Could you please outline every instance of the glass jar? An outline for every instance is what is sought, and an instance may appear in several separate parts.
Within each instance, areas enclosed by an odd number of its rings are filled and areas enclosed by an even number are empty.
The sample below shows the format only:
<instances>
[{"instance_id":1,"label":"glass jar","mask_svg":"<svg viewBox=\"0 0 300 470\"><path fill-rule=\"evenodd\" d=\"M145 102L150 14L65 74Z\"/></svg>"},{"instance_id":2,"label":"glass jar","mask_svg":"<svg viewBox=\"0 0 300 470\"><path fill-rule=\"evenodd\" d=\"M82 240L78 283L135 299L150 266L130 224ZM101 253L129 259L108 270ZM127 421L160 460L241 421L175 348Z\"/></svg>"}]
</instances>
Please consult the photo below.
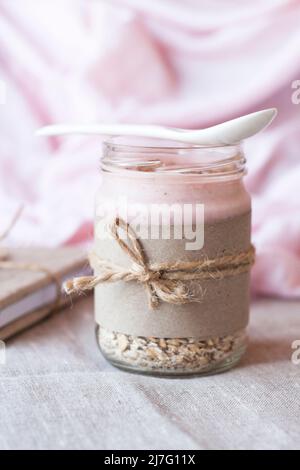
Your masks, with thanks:
<instances>
[{"instance_id":1,"label":"glass jar","mask_svg":"<svg viewBox=\"0 0 300 470\"><path fill-rule=\"evenodd\" d=\"M95 289L96 331L98 343L103 354L114 366L131 371L156 375L199 375L224 371L237 363L245 351L247 342L246 330L249 306L249 273L254 254L250 244L251 202L243 183L245 171L245 158L239 145L219 147L186 146L182 144L151 139L130 139L120 137L104 143L102 162L102 182L96 203L95 254L97 258L114 264L117 270L133 270L133 276L116 276L115 282L98 284ZM116 237L110 237L107 230L113 220L120 220L122 216L137 238L151 276L140 273L141 267L136 264L126 249L116 242ZM172 277L170 293L167 286L167 296L153 291L158 282L164 282L174 262L181 269L177 280ZM178 286L184 290L182 302L173 298ZM190 270L190 263L199 263L206 262L205 268ZM96 262L95 270L97 275L99 267ZM200 279L193 278L200 272ZM153 305L149 304L149 292Z\"/></svg>"}]
</instances>

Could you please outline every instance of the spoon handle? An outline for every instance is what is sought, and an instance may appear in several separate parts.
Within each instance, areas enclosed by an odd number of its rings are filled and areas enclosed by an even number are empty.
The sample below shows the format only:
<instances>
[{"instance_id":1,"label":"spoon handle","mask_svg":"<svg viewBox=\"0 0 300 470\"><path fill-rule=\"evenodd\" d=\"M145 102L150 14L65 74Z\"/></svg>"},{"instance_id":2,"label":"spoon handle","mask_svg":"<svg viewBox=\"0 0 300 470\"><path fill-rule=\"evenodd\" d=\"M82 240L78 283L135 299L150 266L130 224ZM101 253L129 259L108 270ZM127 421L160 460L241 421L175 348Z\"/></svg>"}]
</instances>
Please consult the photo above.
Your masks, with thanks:
<instances>
[{"instance_id":1,"label":"spoon handle","mask_svg":"<svg viewBox=\"0 0 300 470\"><path fill-rule=\"evenodd\" d=\"M275 117L277 113L276 108L263 110L234 119L205 129L197 130L178 129L154 125L114 124L71 125L64 124L47 126L37 131L37 135L42 136L73 135L98 135L117 136L121 135L126 136L145 137L171 140L194 145L226 145L235 144L245 139L254 135L269 125Z\"/></svg>"}]
</instances>

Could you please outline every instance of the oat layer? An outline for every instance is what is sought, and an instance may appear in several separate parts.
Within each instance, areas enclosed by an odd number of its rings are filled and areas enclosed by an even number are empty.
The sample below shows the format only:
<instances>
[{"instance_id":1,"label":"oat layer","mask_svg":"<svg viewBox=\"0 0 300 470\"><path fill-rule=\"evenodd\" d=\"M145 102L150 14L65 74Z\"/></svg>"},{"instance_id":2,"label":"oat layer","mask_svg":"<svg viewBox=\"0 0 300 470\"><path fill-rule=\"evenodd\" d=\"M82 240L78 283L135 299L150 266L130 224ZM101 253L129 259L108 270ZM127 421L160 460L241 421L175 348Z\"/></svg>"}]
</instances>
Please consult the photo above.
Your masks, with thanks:
<instances>
[{"instance_id":1,"label":"oat layer","mask_svg":"<svg viewBox=\"0 0 300 470\"><path fill-rule=\"evenodd\" d=\"M199 340L195 338L162 338L134 336L111 332L103 328L99 328L97 334L100 347L104 355L112 362L120 366L147 372L167 373L198 373L214 369L226 360L229 362L231 357L235 357L238 353L242 354L246 341L246 336L244 330L234 334L221 337L212 338L208 340Z\"/></svg>"}]
</instances>

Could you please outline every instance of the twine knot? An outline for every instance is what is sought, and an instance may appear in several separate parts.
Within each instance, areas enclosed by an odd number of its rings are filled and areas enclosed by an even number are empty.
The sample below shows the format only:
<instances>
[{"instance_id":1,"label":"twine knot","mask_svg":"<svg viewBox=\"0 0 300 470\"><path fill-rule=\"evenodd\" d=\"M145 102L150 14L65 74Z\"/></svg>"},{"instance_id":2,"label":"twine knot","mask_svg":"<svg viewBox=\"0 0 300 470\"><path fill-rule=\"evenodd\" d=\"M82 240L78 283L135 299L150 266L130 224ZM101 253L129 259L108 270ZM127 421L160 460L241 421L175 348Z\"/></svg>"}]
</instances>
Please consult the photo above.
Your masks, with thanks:
<instances>
[{"instance_id":1,"label":"twine knot","mask_svg":"<svg viewBox=\"0 0 300 470\"><path fill-rule=\"evenodd\" d=\"M159 280L161 277L161 272L159 271L152 271L146 264L142 265L137 264L133 263L131 267L132 274L134 275L135 272L136 276L136 280L142 283L147 283Z\"/></svg>"},{"instance_id":2,"label":"twine knot","mask_svg":"<svg viewBox=\"0 0 300 470\"><path fill-rule=\"evenodd\" d=\"M201 301L203 296L196 297L189 289L186 281L190 281L210 279L220 279L249 271L255 259L255 248L251 245L247 251L233 255L224 256L213 259L209 259L205 257L195 261L185 261L150 264L143 249L142 244L129 224L117 217L110 228L111 235L117 242L120 247L133 261L129 269L98 257L94 251L90 255L90 264L99 274L92 276L86 276L68 280L64 285L64 289L67 294L75 293L79 294L93 289L101 283L122 281L127 282L133 281L141 283L145 289L148 297L148 301L150 309L156 309L161 301L176 304L182 304ZM120 230L126 233L126 242L120 236ZM204 294L199 283L199 291Z\"/></svg>"}]
</instances>

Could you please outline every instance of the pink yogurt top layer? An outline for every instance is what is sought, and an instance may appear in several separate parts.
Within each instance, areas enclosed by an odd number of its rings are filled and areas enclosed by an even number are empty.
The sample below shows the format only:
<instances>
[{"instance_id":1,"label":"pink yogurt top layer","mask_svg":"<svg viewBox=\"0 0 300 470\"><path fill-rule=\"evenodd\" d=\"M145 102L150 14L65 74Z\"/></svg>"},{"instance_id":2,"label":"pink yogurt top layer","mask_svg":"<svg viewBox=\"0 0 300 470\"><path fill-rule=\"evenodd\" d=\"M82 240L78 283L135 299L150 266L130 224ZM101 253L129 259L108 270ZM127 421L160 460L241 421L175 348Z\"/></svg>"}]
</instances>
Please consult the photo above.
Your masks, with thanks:
<instances>
[{"instance_id":1,"label":"pink yogurt top layer","mask_svg":"<svg viewBox=\"0 0 300 470\"><path fill-rule=\"evenodd\" d=\"M122 200L130 207L138 204L143 206L146 212L154 204L162 204L168 206L178 205L177 210L182 210L182 205L187 204L193 206L200 204L204 205L204 213L205 221L211 222L240 215L250 211L251 205L250 198L244 187L242 177L244 170L245 161L242 149L239 145L235 145L220 147L184 147L180 144L152 139L140 139L134 140L120 137L113 142L104 143L104 157L102 161L102 184L97 201L97 206L109 203L117 203ZM175 206L172 212L176 212Z\"/></svg>"},{"instance_id":2,"label":"pink yogurt top layer","mask_svg":"<svg viewBox=\"0 0 300 470\"><path fill-rule=\"evenodd\" d=\"M240 215L250 211L251 207L250 197L245 189L242 178L205 180L200 175L167 175L151 173L135 172L129 175L122 174L104 173L102 183L97 200L97 209L104 204L118 204L123 203L130 207L139 205L142 212L144 206L145 211L150 209L152 205L161 204L169 206L173 206L173 212L176 211L176 205L178 210L185 204L195 207L196 204L204 204L204 214L206 222L212 222Z\"/></svg>"}]
</instances>

